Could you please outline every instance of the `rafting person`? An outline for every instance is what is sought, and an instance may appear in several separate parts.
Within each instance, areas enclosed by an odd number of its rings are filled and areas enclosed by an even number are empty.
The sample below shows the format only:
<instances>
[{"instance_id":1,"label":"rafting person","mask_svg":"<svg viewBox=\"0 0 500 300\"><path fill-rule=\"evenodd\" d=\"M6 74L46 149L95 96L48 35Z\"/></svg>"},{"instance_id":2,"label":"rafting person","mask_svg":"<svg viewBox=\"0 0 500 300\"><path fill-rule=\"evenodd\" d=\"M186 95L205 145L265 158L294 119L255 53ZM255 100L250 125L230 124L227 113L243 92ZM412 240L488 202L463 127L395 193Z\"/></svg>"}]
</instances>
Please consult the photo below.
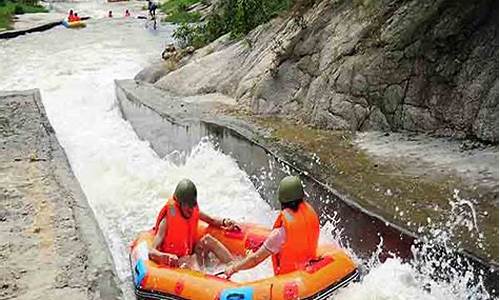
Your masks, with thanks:
<instances>
[{"instance_id":1,"label":"rafting person","mask_svg":"<svg viewBox=\"0 0 500 300\"><path fill-rule=\"evenodd\" d=\"M74 13L72 9L71 11L70 9L69 14L67 18L68 23L69 22L73 22L74 20Z\"/></svg>"},{"instance_id":2,"label":"rafting person","mask_svg":"<svg viewBox=\"0 0 500 300\"><path fill-rule=\"evenodd\" d=\"M128 9L126 9L124 17L125 16L126 17L130 17L130 13Z\"/></svg>"},{"instance_id":3,"label":"rafting person","mask_svg":"<svg viewBox=\"0 0 500 300\"><path fill-rule=\"evenodd\" d=\"M281 211L275 222L271 233L259 249L242 260L233 263L225 269L224 274L228 279L235 273L241 270L249 269L254 267L270 256L272 256L274 274L277 275L289 273L300 269L304 269L310 261L316 258L316 250L318 245L319 233L319 219L315 211L304 199L304 193L302 185L299 178L295 176L287 176L280 182L278 190L278 199L281 204Z\"/></svg>"},{"instance_id":4,"label":"rafting person","mask_svg":"<svg viewBox=\"0 0 500 300\"><path fill-rule=\"evenodd\" d=\"M198 221L201 220L212 226L222 228L229 231L240 230L238 225L232 220L226 218L222 219L213 218L199 210L197 202L197 191L196 187L192 181L188 179L183 179L177 185L174 193L169 199L158 215L154 229L155 235L153 243L149 251L149 258L158 263L175 267L186 267L196 269L204 264L204 259L210 252L214 254L220 262L227 263L234 260L232 255L224 245L209 234L205 235L197 241L197 235ZM192 260L194 256L197 260Z\"/></svg>"},{"instance_id":5,"label":"rafting person","mask_svg":"<svg viewBox=\"0 0 500 300\"><path fill-rule=\"evenodd\" d=\"M73 21L80 21L81 20L77 13L75 12L73 16Z\"/></svg>"}]
</instances>

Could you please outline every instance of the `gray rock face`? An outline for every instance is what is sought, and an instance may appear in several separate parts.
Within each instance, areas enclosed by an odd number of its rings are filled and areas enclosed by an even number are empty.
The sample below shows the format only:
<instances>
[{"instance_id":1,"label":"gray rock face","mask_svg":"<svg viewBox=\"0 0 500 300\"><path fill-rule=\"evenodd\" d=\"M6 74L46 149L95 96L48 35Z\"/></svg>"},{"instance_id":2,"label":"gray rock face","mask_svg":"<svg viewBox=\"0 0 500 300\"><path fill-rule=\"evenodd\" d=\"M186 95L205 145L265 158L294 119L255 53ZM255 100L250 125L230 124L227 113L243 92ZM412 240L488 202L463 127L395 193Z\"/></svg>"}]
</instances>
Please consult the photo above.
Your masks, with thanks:
<instances>
[{"instance_id":1,"label":"gray rock face","mask_svg":"<svg viewBox=\"0 0 500 300\"><path fill-rule=\"evenodd\" d=\"M170 72L163 62L160 62L160 63L152 65L144 69L140 72L134 77L135 80L150 83L154 83L164 76Z\"/></svg>"},{"instance_id":2,"label":"gray rock face","mask_svg":"<svg viewBox=\"0 0 500 300\"><path fill-rule=\"evenodd\" d=\"M482 102L481 107L473 126L474 134L481 139L498 143L499 122L498 121L499 87L498 80L495 85L491 89L488 94L485 100Z\"/></svg>"},{"instance_id":3,"label":"gray rock face","mask_svg":"<svg viewBox=\"0 0 500 300\"><path fill-rule=\"evenodd\" d=\"M356 130L405 130L459 137L469 137L498 144L498 1L488 0L473 1L461 0L388 0L376 1L318 0L302 16L291 13L289 17L276 19L255 29L243 40L217 48L213 51L205 51L206 55L195 55L184 67L164 76L156 86L183 94L221 92L233 97L241 104L249 106L256 113L269 113L292 114L320 127Z\"/></svg>"}]
</instances>

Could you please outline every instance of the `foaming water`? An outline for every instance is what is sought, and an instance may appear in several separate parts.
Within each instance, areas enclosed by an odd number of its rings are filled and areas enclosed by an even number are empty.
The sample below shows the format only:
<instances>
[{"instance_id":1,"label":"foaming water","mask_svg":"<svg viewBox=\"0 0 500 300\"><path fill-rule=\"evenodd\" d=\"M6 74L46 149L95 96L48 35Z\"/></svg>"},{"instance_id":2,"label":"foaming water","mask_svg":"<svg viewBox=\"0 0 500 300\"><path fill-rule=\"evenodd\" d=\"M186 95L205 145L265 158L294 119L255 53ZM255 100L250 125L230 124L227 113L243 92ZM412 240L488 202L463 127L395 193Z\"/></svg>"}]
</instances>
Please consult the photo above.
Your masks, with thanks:
<instances>
[{"instance_id":1,"label":"foaming water","mask_svg":"<svg viewBox=\"0 0 500 300\"><path fill-rule=\"evenodd\" d=\"M323 227L330 227L331 239L340 239L340 245L349 250L359 265L362 273L361 280L335 293L330 299L458 299L462 300L477 299L498 299L489 293L484 284L484 272L476 269L455 252L459 247L452 240L454 230L463 227L469 229L471 237L476 236L476 242L480 244L483 240L475 221L475 210L470 201L460 198L459 193L456 189L450 202L450 213L447 220L443 223L434 223L430 220L428 234L424 235L418 245L412 246L413 258L410 262L404 262L392 253L392 257L382 262L379 258L382 252L384 242L382 236L376 251L368 259L360 259L350 247L349 244L342 243L342 232L339 228L339 219L334 217ZM466 206L468 210L458 209L459 206ZM423 228L418 231L423 232Z\"/></svg>"},{"instance_id":2,"label":"foaming water","mask_svg":"<svg viewBox=\"0 0 500 300\"><path fill-rule=\"evenodd\" d=\"M181 178L189 177L198 185L200 208L213 216L228 216L240 221L270 225L276 214L259 195L250 180L233 159L215 150L210 141L204 140L180 160L177 154L159 158L146 142L139 140L129 123L122 119L115 101L113 80L132 77L160 53L163 45L170 41L172 27L153 33L144 29L143 23L136 20L117 19L90 21L87 28L77 31L60 28L0 42L0 57L5 58L0 60L0 90L40 88L49 119L95 214L111 250L123 287L129 285L128 244L138 232L151 226L158 211ZM479 288L472 297L467 278L453 279L451 283L435 281L425 267L432 268L432 261L426 261L430 256L424 250L415 264L404 263L396 258L380 263L377 252L368 260L357 259L365 270L362 281L338 292L334 299L485 299ZM322 241L337 241L343 246L349 248L342 240L342 231L338 216L334 215L322 228ZM240 281L270 276L270 261L255 269L239 273L233 278ZM126 297L132 297L129 290L125 289Z\"/></svg>"},{"instance_id":3,"label":"foaming water","mask_svg":"<svg viewBox=\"0 0 500 300\"><path fill-rule=\"evenodd\" d=\"M0 56L10 58L0 62L0 89L5 90L40 88L44 105L51 123L95 214L113 255L118 273L126 286L129 282L128 245L138 232L151 227L157 213L180 179L188 177L198 186L200 208L213 216L229 216L240 221L270 225L276 213L261 198L246 175L230 157L218 152L208 140L203 140L179 163L175 156L159 158L146 142L139 140L129 123L123 120L114 99L114 79L130 78L161 52L162 46L170 40L171 28L166 28L163 35L153 35L143 28L143 23L138 20L93 20L86 29L77 32L60 28L48 32L24 36L14 40L3 41L0 50ZM270 262L254 270L239 273L233 278L238 281L255 279L256 275L271 276ZM79 38L76 49L74 38ZM29 53L24 58L21 53Z\"/></svg>"},{"instance_id":4,"label":"foaming water","mask_svg":"<svg viewBox=\"0 0 500 300\"><path fill-rule=\"evenodd\" d=\"M105 0L92 1L84 0L73 0L68 2L49 2L49 8L53 11L63 13L67 13L71 9L75 10L80 16L89 17L96 19L108 17L108 12L112 11L114 18L118 18L123 17L126 9L128 9L132 17L140 16L147 16L147 11L143 9L145 2L134 0L115 2L109 2Z\"/></svg>"}]
</instances>

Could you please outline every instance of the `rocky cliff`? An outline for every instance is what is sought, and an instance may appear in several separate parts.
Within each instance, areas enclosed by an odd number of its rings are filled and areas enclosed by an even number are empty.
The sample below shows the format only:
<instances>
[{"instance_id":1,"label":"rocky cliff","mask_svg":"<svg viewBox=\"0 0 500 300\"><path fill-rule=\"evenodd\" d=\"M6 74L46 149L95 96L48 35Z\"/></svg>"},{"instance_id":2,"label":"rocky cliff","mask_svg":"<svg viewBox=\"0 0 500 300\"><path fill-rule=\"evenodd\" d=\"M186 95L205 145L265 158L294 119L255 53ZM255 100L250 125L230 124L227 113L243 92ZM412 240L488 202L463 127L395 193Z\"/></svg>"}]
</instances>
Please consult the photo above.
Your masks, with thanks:
<instances>
[{"instance_id":1,"label":"rocky cliff","mask_svg":"<svg viewBox=\"0 0 500 300\"><path fill-rule=\"evenodd\" d=\"M181 67L157 80L156 86L183 95L219 92L229 95L258 114L282 114L295 116L322 128L357 130L402 130L433 133L439 135L471 138L498 144L498 0L471 1L465 0L310 0L302 5L297 4L291 12L257 28L240 41L229 41L227 36L200 50L184 62Z\"/></svg>"}]
</instances>

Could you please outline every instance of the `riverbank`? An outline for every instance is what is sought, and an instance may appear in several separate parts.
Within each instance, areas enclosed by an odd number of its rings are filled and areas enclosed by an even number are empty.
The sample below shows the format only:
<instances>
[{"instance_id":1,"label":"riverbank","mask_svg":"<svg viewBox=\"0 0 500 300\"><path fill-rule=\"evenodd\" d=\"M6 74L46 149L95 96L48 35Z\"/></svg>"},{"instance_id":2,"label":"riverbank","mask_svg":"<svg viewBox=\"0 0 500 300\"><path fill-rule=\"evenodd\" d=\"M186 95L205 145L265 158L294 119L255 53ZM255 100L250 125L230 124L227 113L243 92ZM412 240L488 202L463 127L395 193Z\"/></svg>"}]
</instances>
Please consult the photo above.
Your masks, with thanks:
<instances>
[{"instance_id":1,"label":"riverbank","mask_svg":"<svg viewBox=\"0 0 500 300\"><path fill-rule=\"evenodd\" d=\"M47 118L38 90L32 90L23 92L0 92L0 140L1 144L0 167L1 196L0 207L0 259L3 266L0 271L0 298L5 299L17 298L33 299L67 297L73 299L118 299L122 293L117 286L113 264L106 244L85 197L56 138L55 133Z\"/></svg>"},{"instance_id":2,"label":"riverbank","mask_svg":"<svg viewBox=\"0 0 500 300\"><path fill-rule=\"evenodd\" d=\"M36 14L49 12L46 8L40 5L34 4L18 3L9 1L3 2L3 0L0 4L0 32L3 31L13 29L21 29L19 28L13 28L13 19L16 19L24 14Z\"/></svg>"}]
</instances>

